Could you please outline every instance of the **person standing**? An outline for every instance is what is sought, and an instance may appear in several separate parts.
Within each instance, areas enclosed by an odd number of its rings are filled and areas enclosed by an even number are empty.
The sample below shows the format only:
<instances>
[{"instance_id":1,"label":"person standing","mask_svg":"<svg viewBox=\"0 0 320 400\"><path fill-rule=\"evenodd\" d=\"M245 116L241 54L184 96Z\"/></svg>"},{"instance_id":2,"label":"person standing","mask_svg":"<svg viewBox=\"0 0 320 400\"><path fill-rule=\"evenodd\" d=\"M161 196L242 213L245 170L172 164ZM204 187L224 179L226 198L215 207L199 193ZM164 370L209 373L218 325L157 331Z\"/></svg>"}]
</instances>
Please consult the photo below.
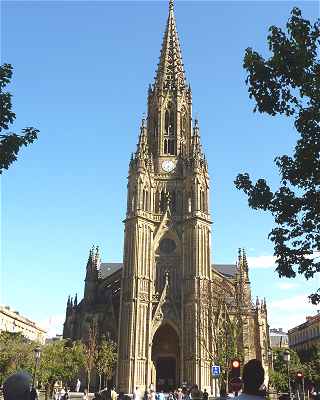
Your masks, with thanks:
<instances>
[{"instance_id":1,"label":"person standing","mask_svg":"<svg viewBox=\"0 0 320 400\"><path fill-rule=\"evenodd\" d=\"M142 400L141 392L138 386L137 386L134 391L133 396L133 400Z\"/></svg>"},{"instance_id":2,"label":"person standing","mask_svg":"<svg viewBox=\"0 0 320 400\"><path fill-rule=\"evenodd\" d=\"M236 398L239 400L262 400L265 396L265 392L260 390L260 389L264 382L264 377L265 373L261 361L255 359L251 359L244 365L242 378L243 382L243 390L241 394Z\"/></svg>"},{"instance_id":3,"label":"person standing","mask_svg":"<svg viewBox=\"0 0 320 400\"><path fill-rule=\"evenodd\" d=\"M65 392L65 391L64 387L62 387L59 393L59 400L64 400Z\"/></svg>"},{"instance_id":4,"label":"person standing","mask_svg":"<svg viewBox=\"0 0 320 400\"><path fill-rule=\"evenodd\" d=\"M33 385L30 391L30 400L38 400L38 393L35 387Z\"/></svg>"},{"instance_id":5,"label":"person standing","mask_svg":"<svg viewBox=\"0 0 320 400\"><path fill-rule=\"evenodd\" d=\"M111 394L111 400L117 400L118 395L116 391L115 392L115 387L112 387Z\"/></svg>"},{"instance_id":6,"label":"person standing","mask_svg":"<svg viewBox=\"0 0 320 400\"><path fill-rule=\"evenodd\" d=\"M202 393L199 389L197 385L194 385L192 390L191 391L191 396L192 400L201 400L202 398Z\"/></svg>"},{"instance_id":7,"label":"person standing","mask_svg":"<svg viewBox=\"0 0 320 400\"><path fill-rule=\"evenodd\" d=\"M76 384L75 391L78 392L80 391L81 383L80 379L78 377Z\"/></svg>"},{"instance_id":8,"label":"person standing","mask_svg":"<svg viewBox=\"0 0 320 400\"><path fill-rule=\"evenodd\" d=\"M24 372L18 372L8 377L5 381L3 385L3 390L4 400L30 400L30 386L32 379L30 375Z\"/></svg>"},{"instance_id":9,"label":"person standing","mask_svg":"<svg viewBox=\"0 0 320 400\"><path fill-rule=\"evenodd\" d=\"M159 400L165 400L165 397L164 392L165 391L161 390L158 397Z\"/></svg>"},{"instance_id":10,"label":"person standing","mask_svg":"<svg viewBox=\"0 0 320 400\"><path fill-rule=\"evenodd\" d=\"M204 400L208 400L208 393L206 389L204 389L202 399Z\"/></svg>"}]
</instances>

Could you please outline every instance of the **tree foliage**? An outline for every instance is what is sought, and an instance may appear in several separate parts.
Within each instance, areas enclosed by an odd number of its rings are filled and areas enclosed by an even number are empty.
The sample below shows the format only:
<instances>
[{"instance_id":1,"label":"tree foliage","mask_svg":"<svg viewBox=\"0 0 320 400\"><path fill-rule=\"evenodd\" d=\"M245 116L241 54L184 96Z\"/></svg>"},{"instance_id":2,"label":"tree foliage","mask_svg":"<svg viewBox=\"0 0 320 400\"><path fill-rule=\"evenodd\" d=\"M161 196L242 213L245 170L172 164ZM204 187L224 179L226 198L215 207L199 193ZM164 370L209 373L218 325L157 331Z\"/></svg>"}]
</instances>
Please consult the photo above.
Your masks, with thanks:
<instances>
[{"instance_id":1,"label":"tree foliage","mask_svg":"<svg viewBox=\"0 0 320 400\"><path fill-rule=\"evenodd\" d=\"M2 382L10 375L20 370L23 370L32 373L34 364L34 353L33 351L36 345L25 338L21 333L1 332L0 335L0 382Z\"/></svg>"},{"instance_id":2,"label":"tree foliage","mask_svg":"<svg viewBox=\"0 0 320 400\"><path fill-rule=\"evenodd\" d=\"M202 316L200 324L200 329L201 345L207 356L210 360L211 364L220 365L221 369L221 373L219 377L219 384L220 390L227 390L230 365L233 358L237 357L243 360L242 335L243 331L241 310L240 309L240 303L226 282L217 282L210 288L208 298L203 300L202 307ZM208 334L212 338L211 342L207 340Z\"/></svg>"},{"instance_id":3,"label":"tree foliage","mask_svg":"<svg viewBox=\"0 0 320 400\"><path fill-rule=\"evenodd\" d=\"M22 146L26 146L29 144L34 142L37 138L39 131L33 127L29 127L22 129L22 134L19 134L9 131L9 126L16 120L16 115L12 110L12 97L11 93L5 91L6 86L10 83L12 76L12 66L9 64L3 64L0 68L0 107L1 111L0 116L0 173L1 175L4 169L8 169L11 164L12 163L17 160L17 156Z\"/></svg>"},{"instance_id":4,"label":"tree foliage","mask_svg":"<svg viewBox=\"0 0 320 400\"><path fill-rule=\"evenodd\" d=\"M58 341L54 341L44 346L43 345L40 363L38 377L42 384L47 388L47 392L51 392L52 389L55 382L60 380L67 383L73 380L77 375L84 364L84 348L82 342L71 342L64 340L60 340Z\"/></svg>"},{"instance_id":5,"label":"tree foliage","mask_svg":"<svg viewBox=\"0 0 320 400\"><path fill-rule=\"evenodd\" d=\"M95 322L92 322L89 328L88 339L84 343L84 365L87 375L87 386L88 392L90 391L91 375L93 369L94 369L98 354L98 343L97 326Z\"/></svg>"},{"instance_id":6,"label":"tree foliage","mask_svg":"<svg viewBox=\"0 0 320 400\"><path fill-rule=\"evenodd\" d=\"M258 179L254 184L248 173L238 174L235 183L237 188L243 190L248 197L248 203L251 208L269 212L274 216L275 226L268 236L274 244L274 253L277 265L276 270L280 276L292 278L298 273L304 275L308 280L320 271L320 125L320 64L319 60L320 26L319 19L313 24L302 17L301 11L297 8L293 8L284 33L280 27L270 26L268 40L271 57L266 59L250 48L246 49L244 60L244 67L248 74L246 80L250 98L256 100L254 110L274 116L280 114L293 118L295 128L299 135L293 155L284 155L276 158L275 162L280 174L280 187L273 192L265 179ZM320 302L320 289L309 297L314 304Z\"/></svg>"},{"instance_id":7,"label":"tree foliage","mask_svg":"<svg viewBox=\"0 0 320 400\"><path fill-rule=\"evenodd\" d=\"M287 364L284 360L283 354L284 350L285 349L279 348L273 350L273 369L270 373L270 382L273 387L279 392L288 392L288 370ZM294 350L290 349L290 361L289 366L291 387L293 387L293 383L295 382L297 372L303 370L303 366L300 360L298 354Z\"/></svg>"},{"instance_id":8,"label":"tree foliage","mask_svg":"<svg viewBox=\"0 0 320 400\"><path fill-rule=\"evenodd\" d=\"M96 369L99 376L99 391L101 388L101 379L103 375L107 379L111 379L112 375L117 359L117 346L113 341L107 340L103 338L100 343L98 348L98 352L96 362Z\"/></svg>"},{"instance_id":9,"label":"tree foliage","mask_svg":"<svg viewBox=\"0 0 320 400\"><path fill-rule=\"evenodd\" d=\"M306 350L299 352L299 354L300 358L303 363L304 367L304 373L306 378L313 383L316 387L320 388L320 345L318 345Z\"/></svg>"}]
</instances>

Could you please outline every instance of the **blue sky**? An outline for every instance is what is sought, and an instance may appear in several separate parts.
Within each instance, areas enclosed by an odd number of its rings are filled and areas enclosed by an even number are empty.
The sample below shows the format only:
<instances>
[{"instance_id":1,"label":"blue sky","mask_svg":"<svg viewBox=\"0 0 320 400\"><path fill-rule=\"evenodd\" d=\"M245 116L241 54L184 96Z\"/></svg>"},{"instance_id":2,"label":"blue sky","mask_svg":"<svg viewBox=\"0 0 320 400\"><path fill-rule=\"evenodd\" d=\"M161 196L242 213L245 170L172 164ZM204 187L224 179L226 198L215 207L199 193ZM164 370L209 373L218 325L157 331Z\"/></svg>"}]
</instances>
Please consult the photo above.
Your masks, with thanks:
<instances>
[{"instance_id":1,"label":"blue sky","mask_svg":"<svg viewBox=\"0 0 320 400\"><path fill-rule=\"evenodd\" d=\"M147 87L154 77L167 16L167 1L91 2L10 1L2 3L2 61L14 64L14 75L10 89L17 118L14 130L33 125L41 131L38 141L21 152L19 159L2 178L2 239L1 302L46 325L51 333L61 328L67 295L78 292L81 299L87 256L91 244L100 244L103 261L122 261L123 223L126 201L126 180L130 155L135 149L141 117L146 110ZM212 256L215 263L231 263L235 261L238 247L245 247L250 258L253 295L268 298L270 326L287 328L303 321L306 314L315 313L316 308L304 301L306 295L320 285L319 278L314 282L279 280L273 270L272 247L266 236L273 226L270 216L249 209L244 195L235 189L233 182L238 172L249 171L254 178L267 177L274 186L278 183L278 176L272 160L275 156L291 152L296 139L292 119L253 114L253 103L248 96L242 63L245 47L252 47L264 55L268 54L266 38L269 25L284 26L293 6L299 6L306 18L313 19L320 13L317 2L176 1L175 12L186 73L193 92L193 110L199 116L203 146L208 160L211 179Z\"/></svg>"}]
</instances>

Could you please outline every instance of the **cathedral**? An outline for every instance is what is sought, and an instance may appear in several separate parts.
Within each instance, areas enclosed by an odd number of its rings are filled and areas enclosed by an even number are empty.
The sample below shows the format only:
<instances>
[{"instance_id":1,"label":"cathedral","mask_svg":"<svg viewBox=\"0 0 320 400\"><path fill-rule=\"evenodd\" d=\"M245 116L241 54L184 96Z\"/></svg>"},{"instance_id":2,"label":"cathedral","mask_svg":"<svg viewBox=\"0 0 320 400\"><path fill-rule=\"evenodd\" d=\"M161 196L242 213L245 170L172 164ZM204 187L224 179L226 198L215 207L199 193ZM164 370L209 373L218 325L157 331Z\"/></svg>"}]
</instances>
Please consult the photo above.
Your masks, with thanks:
<instances>
[{"instance_id":1,"label":"cathedral","mask_svg":"<svg viewBox=\"0 0 320 400\"><path fill-rule=\"evenodd\" d=\"M84 296L80 302L76 299L68 299L63 336L74 340L87 338L91 323L97 324L99 336L104 336L118 342L118 359L115 377L116 389L131 394L137 385L142 389L153 387L158 390L193 384L217 396L217 389L210 367L230 353L231 346L236 345L235 353L244 362L252 358L260 359L268 375L268 358L269 342L266 300L252 302L247 260L244 250L239 251L235 264L228 265L212 264L211 243L212 222L210 215L209 192L210 182L207 162L201 144L199 122L192 117L192 90L186 79L176 25L173 0L170 0L168 17L154 84L149 87L147 103L147 116L142 120L136 152L132 155L129 166L126 216L124 222L124 242L123 263L101 262L99 248L91 248L86 268ZM233 328L227 331L227 321Z\"/></svg>"}]
</instances>

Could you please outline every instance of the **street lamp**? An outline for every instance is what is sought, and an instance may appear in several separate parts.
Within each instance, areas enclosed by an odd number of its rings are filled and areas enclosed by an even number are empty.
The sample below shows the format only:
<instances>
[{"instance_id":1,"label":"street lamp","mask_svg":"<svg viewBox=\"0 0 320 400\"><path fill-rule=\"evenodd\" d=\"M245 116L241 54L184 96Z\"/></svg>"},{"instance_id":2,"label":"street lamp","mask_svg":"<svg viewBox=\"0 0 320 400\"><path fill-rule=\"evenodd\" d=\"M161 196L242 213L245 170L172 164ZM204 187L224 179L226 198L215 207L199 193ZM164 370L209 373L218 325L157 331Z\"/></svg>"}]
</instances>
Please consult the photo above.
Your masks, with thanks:
<instances>
[{"instance_id":1,"label":"street lamp","mask_svg":"<svg viewBox=\"0 0 320 400\"><path fill-rule=\"evenodd\" d=\"M35 381L37 368L38 364L41 354L41 349L40 347L36 347L34 350L35 360L35 364L32 383L33 388L35 385Z\"/></svg>"},{"instance_id":2,"label":"street lamp","mask_svg":"<svg viewBox=\"0 0 320 400\"><path fill-rule=\"evenodd\" d=\"M290 376L290 372L289 368L290 360L290 352L287 350L286 349L283 353L283 358L284 360L287 364L288 383L289 393L290 400L291 400L291 393Z\"/></svg>"}]
</instances>

